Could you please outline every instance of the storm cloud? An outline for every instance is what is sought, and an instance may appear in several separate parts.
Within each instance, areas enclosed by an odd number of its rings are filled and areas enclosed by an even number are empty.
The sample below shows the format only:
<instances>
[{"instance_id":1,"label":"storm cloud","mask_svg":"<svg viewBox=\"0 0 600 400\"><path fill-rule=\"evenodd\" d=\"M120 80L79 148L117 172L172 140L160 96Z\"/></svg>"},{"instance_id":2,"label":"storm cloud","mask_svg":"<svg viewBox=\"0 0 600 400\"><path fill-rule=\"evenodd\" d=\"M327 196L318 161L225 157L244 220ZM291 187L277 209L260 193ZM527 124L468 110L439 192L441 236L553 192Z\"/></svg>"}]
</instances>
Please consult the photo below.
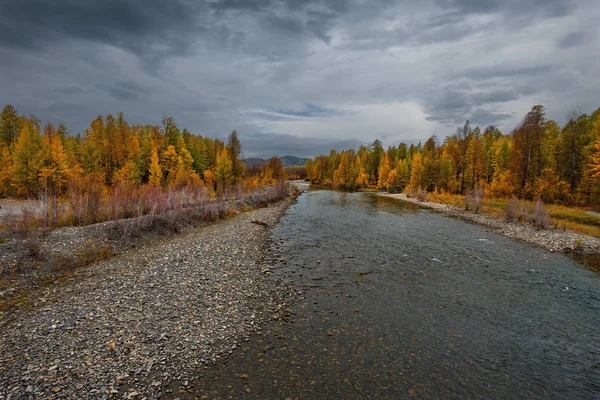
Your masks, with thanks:
<instances>
[{"instance_id":1,"label":"storm cloud","mask_svg":"<svg viewBox=\"0 0 600 400\"><path fill-rule=\"evenodd\" d=\"M13 104L21 113L34 114L43 121L65 122L72 133L82 132L96 115L123 112L130 123L158 123L163 115L173 116L181 126L201 135L224 137L233 129L239 130L245 157L283 155L311 156L382 139L387 146L404 141L424 140L434 134L442 138L468 119L479 126L496 125L508 133L535 103L547 106L547 116L561 122L573 107L589 113L599 106L597 94L600 89L599 27L600 5L596 0L396 0L199 0L110 0L95 2L75 0L6 0L0 3L0 102Z\"/></svg>"}]
</instances>

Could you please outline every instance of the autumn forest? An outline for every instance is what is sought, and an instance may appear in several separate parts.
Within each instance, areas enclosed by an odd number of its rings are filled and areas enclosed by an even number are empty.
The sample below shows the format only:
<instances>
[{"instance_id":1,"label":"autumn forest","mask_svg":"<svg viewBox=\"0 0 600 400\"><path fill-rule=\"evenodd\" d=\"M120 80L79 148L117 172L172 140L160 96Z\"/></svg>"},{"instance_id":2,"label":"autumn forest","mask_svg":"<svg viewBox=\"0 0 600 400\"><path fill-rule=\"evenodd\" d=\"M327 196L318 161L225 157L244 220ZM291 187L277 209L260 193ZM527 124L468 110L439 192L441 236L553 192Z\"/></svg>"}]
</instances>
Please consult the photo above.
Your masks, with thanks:
<instances>
[{"instance_id":1,"label":"autumn forest","mask_svg":"<svg viewBox=\"0 0 600 400\"><path fill-rule=\"evenodd\" d=\"M237 132L232 131L227 142L191 134L187 129L180 129L172 117L164 117L159 125L129 125L122 114L101 116L92 121L83 134L71 135L63 124L56 126L48 122L42 127L38 118L21 116L11 105L6 105L0 114L0 197L13 197L39 200L44 213L44 224L53 226L78 225L113 219L159 213L206 201L212 198L239 198L282 181L285 175L281 162L275 158L254 174L246 174L244 163L239 159L241 145Z\"/></svg>"},{"instance_id":2,"label":"autumn forest","mask_svg":"<svg viewBox=\"0 0 600 400\"><path fill-rule=\"evenodd\" d=\"M362 146L357 150L331 151L329 155L319 156L307 163L307 177L311 182L335 187L356 189L367 188L387 190L393 192L418 189L456 194L467 194L475 189L481 189L487 197L507 197L516 196L529 200L541 199L545 202L572 205L600 205L600 108L590 115L573 113L566 124L562 127L552 120L546 119L544 106L535 105L513 132L504 133L492 125L484 129L470 126L469 120L452 135L441 141L434 135L422 144L408 146L404 143L384 149L381 142L377 139L371 146Z\"/></svg>"}]
</instances>

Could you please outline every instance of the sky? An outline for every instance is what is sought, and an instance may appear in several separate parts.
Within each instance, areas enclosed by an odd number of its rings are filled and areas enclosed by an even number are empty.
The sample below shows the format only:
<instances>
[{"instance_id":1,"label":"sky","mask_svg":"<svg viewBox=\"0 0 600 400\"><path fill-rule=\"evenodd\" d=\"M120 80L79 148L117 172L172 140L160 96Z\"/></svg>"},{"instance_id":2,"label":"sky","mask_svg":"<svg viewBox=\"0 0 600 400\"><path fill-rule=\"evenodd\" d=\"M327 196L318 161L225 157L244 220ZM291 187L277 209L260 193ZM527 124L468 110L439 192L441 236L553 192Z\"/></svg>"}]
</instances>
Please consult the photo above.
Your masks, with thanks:
<instances>
[{"instance_id":1,"label":"sky","mask_svg":"<svg viewBox=\"0 0 600 400\"><path fill-rule=\"evenodd\" d=\"M0 105L11 103L23 114L34 114L44 122L64 122L72 133L83 132L97 116L123 111L129 124L158 124L163 116L173 116L180 127L205 136L224 138L235 128L240 134L243 157L308 156L354 147L380 138L385 146L428 139L432 134L443 138L469 119L473 126L495 125L508 134L535 104L545 105L547 117L563 124L571 111L591 112L600 106L600 0L285 0L112 0L94 1L72 0L1 0L0 5Z\"/></svg>"}]
</instances>

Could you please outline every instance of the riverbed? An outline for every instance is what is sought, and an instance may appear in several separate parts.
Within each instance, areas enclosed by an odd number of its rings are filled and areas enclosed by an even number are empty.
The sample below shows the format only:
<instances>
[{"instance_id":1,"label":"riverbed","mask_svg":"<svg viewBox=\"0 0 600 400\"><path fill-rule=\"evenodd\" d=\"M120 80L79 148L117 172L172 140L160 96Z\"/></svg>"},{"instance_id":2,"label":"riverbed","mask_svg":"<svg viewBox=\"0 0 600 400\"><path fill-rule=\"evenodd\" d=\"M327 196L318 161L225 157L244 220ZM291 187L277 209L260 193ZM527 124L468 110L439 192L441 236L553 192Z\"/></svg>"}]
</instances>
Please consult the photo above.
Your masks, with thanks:
<instances>
[{"instance_id":1,"label":"riverbed","mask_svg":"<svg viewBox=\"0 0 600 400\"><path fill-rule=\"evenodd\" d=\"M272 278L285 280L304 293L304 298L290 308L290 318L274 314L272 323L235 351L225 363L199 372L192 396L227 398L479 398L496 399L519 398L596 398L600 393L600 275L571 258L495 234L487 228L418 208L414 205L368 193L350 193L326 190L307 190L272 232L272 246L282 262Z\"/></svg>"}]
</instances>

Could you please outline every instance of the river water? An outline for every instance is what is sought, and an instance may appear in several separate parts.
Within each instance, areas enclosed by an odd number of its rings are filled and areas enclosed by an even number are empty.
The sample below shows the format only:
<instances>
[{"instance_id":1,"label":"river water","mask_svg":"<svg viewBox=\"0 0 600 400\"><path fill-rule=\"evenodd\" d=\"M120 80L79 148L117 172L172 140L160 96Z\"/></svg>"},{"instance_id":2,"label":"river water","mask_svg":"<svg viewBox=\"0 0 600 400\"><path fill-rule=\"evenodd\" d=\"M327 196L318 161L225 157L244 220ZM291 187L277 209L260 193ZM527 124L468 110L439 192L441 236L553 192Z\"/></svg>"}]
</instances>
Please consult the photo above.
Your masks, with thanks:
<instances>
[{"instance_id":1,"label":"river water","mask_svg":"<svg viewBox=\"0 0 600 400\"><path fill-rule=\"evenodd\" d=\"M600 275L563 255L556 254L494 234L486 228L421 209L407 203L367 193L349 193L326 190L310 190L300 196L273 233L273 241L282 258L281 277L306 291L305 297L290 308L294 316L287 321L277 321L261 335L255 336L221 365L205 371L195 388L199 396L226 398L317 398L321 399L388 398L469 398L503 399L524 398L600 398Z\"/></svg>"}]
</instances>

